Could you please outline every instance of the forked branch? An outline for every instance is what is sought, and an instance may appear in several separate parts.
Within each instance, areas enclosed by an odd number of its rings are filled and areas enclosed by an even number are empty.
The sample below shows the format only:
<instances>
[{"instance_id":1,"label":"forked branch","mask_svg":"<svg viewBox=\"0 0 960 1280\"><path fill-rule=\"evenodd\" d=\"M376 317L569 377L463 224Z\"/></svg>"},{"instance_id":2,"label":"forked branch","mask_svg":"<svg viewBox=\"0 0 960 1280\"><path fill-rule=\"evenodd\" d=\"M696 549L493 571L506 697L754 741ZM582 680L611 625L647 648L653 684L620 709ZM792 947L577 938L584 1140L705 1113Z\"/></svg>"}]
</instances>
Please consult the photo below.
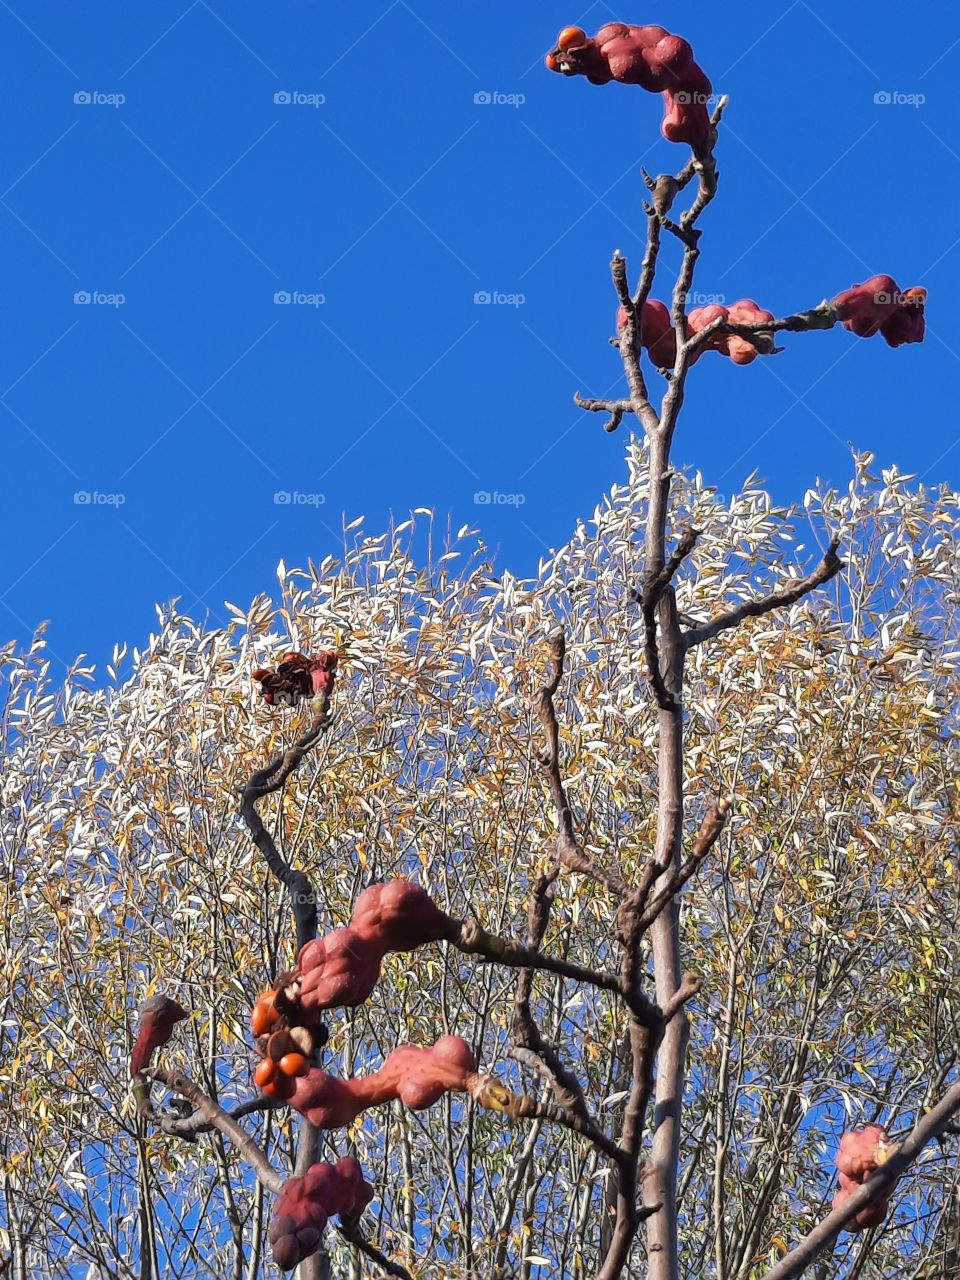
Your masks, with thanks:
<instances>
[{"instance_id":1,"label":"forked branch","mask_svg":"<svg viewBox=\"0 0 960 1280\"><path fill-rule=\"evenodd\" d=\"M273 838L267 830L256 808L257 800L279 790L331 724L329 713L329 694L323 692L313 700L314 716L306 733L291 747L275 756L261 769L255 772L241 791L241 815L255 844L262 854L270 871L287 890L296 925L298 950L317 935L317 908L315 891L312 882L303 872L289 864L281 855Z\"/></svg>"}]
</instances>

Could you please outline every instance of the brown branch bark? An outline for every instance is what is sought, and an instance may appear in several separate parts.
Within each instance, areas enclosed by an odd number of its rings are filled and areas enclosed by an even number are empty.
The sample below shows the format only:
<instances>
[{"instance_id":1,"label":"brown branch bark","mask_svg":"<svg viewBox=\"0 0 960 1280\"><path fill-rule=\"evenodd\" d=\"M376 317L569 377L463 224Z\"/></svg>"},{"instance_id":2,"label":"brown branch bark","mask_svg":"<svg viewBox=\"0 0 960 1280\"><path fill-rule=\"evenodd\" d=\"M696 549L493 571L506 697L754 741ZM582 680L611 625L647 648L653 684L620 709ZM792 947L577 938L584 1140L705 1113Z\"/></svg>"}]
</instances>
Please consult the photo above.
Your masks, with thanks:
<instances>
[{"instance_id":1,"label":"brown branch bark","mask_svg":"<svg viewBox=\"0 0 960 1280\"><path fill-rule=\"evenodd\" d=\"M485 931L475 919L459 923L460 933L449 940L462 952L479 956L488 961L512 967L544 970L572 980L616 993L621 993L621 982L619 976L535 951L514 940L501 938Z\"/></svg>"},{"instance_id":2,"label":"brown branch bark","mask_svg":"<svg viewBox=\"0 0 960 1280\"><path fill-rule=\"evenodd\" d=\"M187 1141L194 1141L201 1135L211 1132L215 1127L201 1110L195 1110L185 1115L158 1113L151 1108L146 1091L134 1089L134 1093L142 1114L169 1136L177 1137ZM274 1099L259 1094L225 1112L231 1120L237 1120L255 1112L276 1110L286 1105L281 1099Z\"/></svg>"},{"instance_id":3,"label":"brown branch bark","mask_svg":"<svg viewBox=\"0 0 960 1280\"><path fill-rule=\"evenodd\" d=\"M661 912L705 861L724 828L731 804L727 799L722 799L711 806L704 818L690 857L668 877L663 887L641 914L636 927L642 932L651 926Z\"/></svg>"},{"instance_id":4,"label":"brown branch bark","mask_svg":"<svg viewBox=\"0 0 960 1280\"><path fill-rule=\"evenodd\" d=\"M277 755L251 777L241 791L241 815L253 841L262 854L270 871L287 890L295 920L298 949L316 936L317 926L316 895L310 879L301 871L291 866L280 854L272 837L265 827L256 807L256 802L268 794L278 791L331 723L328 694L323 693L313 700L314 715L308 730L293 746Z\"/></svg>"},{"instance_id":5,"label":"brown branch bark","mask_svg":"<svg viewBox=\"0 0 960 1280\"><path fill-rule=\"evenodd\" d=\"M556 1050L544 1040L531 1009L534 968L524 967L518 975L512 1031L515 1048L511 1051L516 1060L532 1066L549 1081L559 1104L583 1119L587 1119L587 1109L581 1085L575 1074L565 1066ZM538 872L531 890L528 912L527 949L539 953L549 917L551 888L557 872Z\"/></svg>"},{"instance_id":6,"label":"brown branch bark","mask_svg":"<svg viewBox=\"0 0 960 1280\"><path fill-rule=\"evenodd\" d=\"M250 1166L263 1186L274 1195L278 1194L283 1184L283 1178L273 1167L265 1153L251 1136L225 1111L180 1069L167 1069L160 1067L148 1067L144 1073L164 1084L172 1091L187 1099L193 1106L195 1111L203 1115L207 1123L230 1140Z\"/></svg>"},{"instance_id":7,"label":"brown branch bark","mask_svg":"<svg viewBox=\"0 0 960 1280\"><path fill-rule=\"evenodd\" d=\"M624 1160L624 1152L600 1127L594 1118L585 1112L581 1114L569 1107L540 1101L511 1091L489 1075L477 1074L468 1081L468 1091L476 1103L486 1109L506 1115L515 1120L528 1119L551 1121L587 1138L602 1151L619 1164Z\"/></svg>"},{"instance_id":8,"label":"brown branch bark","mask_svg":"<svg viewBox=\"0 0 960 1280\"><path fill-rule=\"evenodd\" d=\"M613 432L619 427L624 414L634 412L633 402L629 400L613 400L598 398L583 398L578 391L574 395L574 402L581 409L591 412L606 412L609 416L608 420L604 425L604 431Z\"/></svg>"},{"instance_id":9,"label":"brown branch bark","mask_svg":"<svg viewBox=\"0 0 960 1280\"><path fill-rule=\"evenodd\" d=\"M695 546L699 531L688 527L684 532L676 549L658 572L648 582L642 593L634 593L639 599L644 620L645 654L648 676L660 708L670 710L674 705L674 696L666 687L661 668L657 636L658 630L657 613L660 602L680 565Z\"/></svg>"},{"instance_id":10,"label":"brown branch bark","mask_svg":"<svg viewBox=\"0 0 960 1280\"><path fill-rule=\"evenodd\" d=\"M553 700L563 673L566 644L563 629L558 627L547 637L549 649L549 662L547 679L533 699L533 705L543 730L545 744L537 759L546 777L553 802L558 828L556 855L558 862L568 870L588 876L612 891L620 893L625 889L621 879L596 865L586 854L576 839L572 815L562 778L559 759L559 725Z\"/></svg>"},{"instance_id":11,"label":"brown branch bark","mask_svg":"<svg viewBox=\"0 0 960 1280\"><path fill-rule=\"evenodd\" d=\"M684 646L689 649L710 639L723 631L737 626L747 618L761 616L774 610L789 606L836 576L845 564L836 554L839 542L835 537L830 543L819 566L812 573L801 579L793 580L786 586L757 601L746 602L727 611L709 622L686 631L683 635Z\"/></svg>"},{"instance_id":12,"label":"brown branch bark","mask_svg":"<svg viewBox=\"0 0 960 1280\"><path fill-rule=\"evenodd\" d=\"M611 275L626 322L618 327L617 344L619 348L629 390L632 409L647 432L657 429L657 415L649 399L640 358L641 345L642 307L638 307L631 295L627 279L627 263L617 250L611 262ZM655 263L656 253L652 250Z\"/></svg>"}]
</instances>

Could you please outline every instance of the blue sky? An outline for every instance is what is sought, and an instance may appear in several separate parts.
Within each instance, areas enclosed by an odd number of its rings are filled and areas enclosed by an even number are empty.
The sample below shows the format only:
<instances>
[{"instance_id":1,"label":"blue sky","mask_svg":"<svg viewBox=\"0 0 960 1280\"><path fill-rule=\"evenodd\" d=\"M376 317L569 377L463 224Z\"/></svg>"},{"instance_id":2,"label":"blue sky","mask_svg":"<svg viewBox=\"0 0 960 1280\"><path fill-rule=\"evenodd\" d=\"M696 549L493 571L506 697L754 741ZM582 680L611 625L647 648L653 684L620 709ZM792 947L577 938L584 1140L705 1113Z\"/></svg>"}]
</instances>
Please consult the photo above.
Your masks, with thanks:
<instances>
[{"instance_id":1,"label":"blue sky","mask_svg":"<svg viewBox=\"0 0 960 1280\"><path fill-rule=\"evenodd\" d=\"M705 218L698 289L733 300L748 295L778 314L811 304L879 271L930 290L927 343L897 350L839 332L787 338L787 353L743 369L709 356L694 369L675 455L727 490L758 468L780 502L799 497L818 474L844 486L852 475L848 441L933 482L960 483L956 390L960 343L952 318L960 250L956 213L960 157L954 93L960 69L960 12L945 4L913 26L900 2L812 0L734 7L675 1L659 10L408 0L332 6L297 0L174 0L160 4L0 0L5 136L0 205L4 290L0 371L5 488L5 554L0 565L0 636L24 641L43 618L58 662L84 651L102 661L116 641L142 642L155 620L153 602L178 595L190 611L222 622L223 603L274 588L277 559L296 565L337 549L342 516L365 514L371 532L420 505L480 527L504 567L527 574L624 471L624 440L572 406L572 394L620 394L608 258L619 247L637 267L643 224L638 166L675 170L685 154L659 138L660 100L638 89L549 75L541 61L561 25L656 20L690 39L716 89L731 96L720 148L721 196ZM476 492L522 495L522 503L475 503Z\"/></svg>"}]
</instances>

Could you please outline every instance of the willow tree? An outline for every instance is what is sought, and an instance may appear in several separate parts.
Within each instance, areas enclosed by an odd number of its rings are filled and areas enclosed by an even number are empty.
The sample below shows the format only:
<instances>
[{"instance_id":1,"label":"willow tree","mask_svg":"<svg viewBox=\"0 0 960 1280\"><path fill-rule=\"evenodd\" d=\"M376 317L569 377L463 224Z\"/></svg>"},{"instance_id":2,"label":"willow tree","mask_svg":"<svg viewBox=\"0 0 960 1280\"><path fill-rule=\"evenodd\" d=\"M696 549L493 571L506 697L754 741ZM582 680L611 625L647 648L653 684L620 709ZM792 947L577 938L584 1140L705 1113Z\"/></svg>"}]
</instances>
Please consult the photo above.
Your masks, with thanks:
<instances>
[{"instance_id":1,"label":"willow tree","mask_svg":"<svg viewBox=\"0 0 960 1280\"><path fill-rule=\"evenodd\" d=\"M730 500L670 463L688 375L709 351L739 367L777 354L775 335L838 327L897 346L923 338L923 296L883 275L782 319L751 302L686 311L700 253L699 217L719 193L715 155L723 110L686 42L657 28L609 24L594 36L566 27L547 60L552 70L664 93L664 136L690 149L679 173L648 177L647 248L634 280L619 253L611 264L626 396L582 407L638 426L627 477L529 582L499 574L466 526L436 557L417 540L426 512L376 538L347 527L342 558L279 573L280 600L261 595L224 630L208 630L169 606L144 651L118 652L101 688L81 664L55 689L39 637L28 653L6 650L3 1141L6 1238L13 1275L255 1276L275 1263L305 1275L568 1276L787 1280L818 1258L851 1275L932 1274L956 1254L956 1185L950 1168L955 1064L958 600L957 494L927 491L860 454L848 493L812 487L797 510L777 510L753 479ZM834 1194L838 1136L859 1122L886 1126L877 1154ZM662 237L676 236L684 253L668 306L654 298Z\"/></svg>"}]
</instances>

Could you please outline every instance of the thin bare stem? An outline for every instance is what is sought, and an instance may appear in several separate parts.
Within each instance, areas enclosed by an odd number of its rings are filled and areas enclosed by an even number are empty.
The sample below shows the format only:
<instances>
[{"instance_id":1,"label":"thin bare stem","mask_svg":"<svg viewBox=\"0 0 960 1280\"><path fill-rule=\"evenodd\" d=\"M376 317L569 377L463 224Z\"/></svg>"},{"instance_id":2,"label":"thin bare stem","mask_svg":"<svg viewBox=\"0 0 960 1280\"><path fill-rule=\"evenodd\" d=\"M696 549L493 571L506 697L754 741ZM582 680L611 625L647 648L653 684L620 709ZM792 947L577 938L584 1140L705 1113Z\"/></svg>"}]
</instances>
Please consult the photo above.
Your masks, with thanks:
<instances>
[{"instance_id":1,"label":"thin bare stem","mask_svg":"<svg viewBox=\"0 0 960 1280\"><path fill-rule=\"evenodd\" d=\"M683 638L687 649L703 643L723 631L737 626L747 618L758 617L777 609L789 606L836 576L845 564L836 554L840 541L834 538L830 543L819 566L808 576L792 581L786 586L757 601L746 602L726 612L709 622L685 632Z\"/></svg>"},{"instance_id":2,"label":"thin bare stem","mask_svg":"<svg viewBox=\"0 0 960 1280\"><path fill-rule=\"evenodd\" d=\"M547 779L554 806L558 828L556 855L559 863L568 870L586 875L615 892L622 892L624 887L620 878L597 866L585 853L576 838L571 811L561 775L559 756L559 725L553 700L562 675L566 646L562 628L556 628L548 637L549 658L548 677L533 699L533 705L543 730L545 746L538 756L539 763Z\"/></svg>"},{"instance_id":3,"label":"thin bare stem","mask_svg":"<svg viewBox=\"0 0 960 1280\"><path fill-rule=\"evenodd\" d=\"M338 1226L339 1233L344 1240L351 1244L375 1264L386 1275L397 1277L401 1280L414 1280L412 1274L401 1264L390 1259L363 1236L357 1224L341 1222Z\"/></svg>"}]
</instances>

